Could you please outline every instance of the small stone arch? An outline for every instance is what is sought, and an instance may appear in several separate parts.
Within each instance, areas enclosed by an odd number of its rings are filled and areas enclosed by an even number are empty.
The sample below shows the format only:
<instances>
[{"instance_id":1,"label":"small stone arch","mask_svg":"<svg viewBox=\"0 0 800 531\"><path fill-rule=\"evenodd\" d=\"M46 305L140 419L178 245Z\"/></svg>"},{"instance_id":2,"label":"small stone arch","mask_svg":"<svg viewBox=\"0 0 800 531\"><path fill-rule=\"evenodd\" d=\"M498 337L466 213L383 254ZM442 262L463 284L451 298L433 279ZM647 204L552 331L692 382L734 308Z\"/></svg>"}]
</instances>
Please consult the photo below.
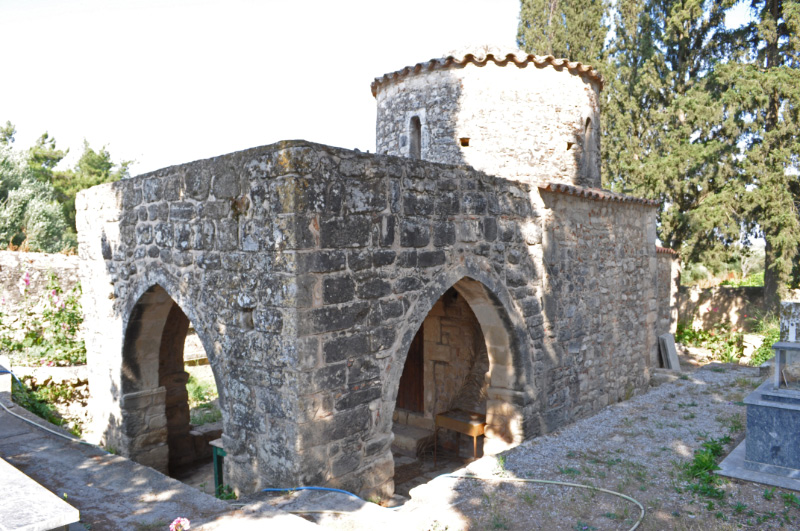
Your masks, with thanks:
<instances>
[{"instance_id":1,"label":"small stone arch","mask_svg":"<svg viewBox=\"0 0 800 531\"><path fill-rule=\"evenodd\" d=\"M166 473L171 472L180 464L186 464L178 457L192 454L193 444L189 432L190 428L186 386L188 375L184 370L183 346L191 322L183 308L160 283L154 283L138 294L125 318L121 370L121 397L120 404L122 423L123 451L134 460ZM224 390L217 375L216 359L209 347L208 336L196 320L191 320L208 355L220 397L220 408L225 418L223 403Z\"/></svg>"},{"instance_id":2,"label":"small stone arch","mask_svg":"<svg viewBox=\"0 0 800 531\"><path fill-rule=\"evenodd\" d=\"M395 351L387 376L380 429L388 433L391 429L393 415L401 377L412 340L435 303L451 288L466 300L479 323L486 345L489 362L490 381L486 406L486 439L483 450L487 453L496 453L522 442L525 437L523 426L523 410L529 392L525 385L530 385L528 348L524 338L524 334L508 297L501 285L485 275L477 274L467 274L463 272L447 274L445 279L431 283L432 288L425 290L415 303L418 310L414 312L414 318Z\"/></svg>"}]
</instances>

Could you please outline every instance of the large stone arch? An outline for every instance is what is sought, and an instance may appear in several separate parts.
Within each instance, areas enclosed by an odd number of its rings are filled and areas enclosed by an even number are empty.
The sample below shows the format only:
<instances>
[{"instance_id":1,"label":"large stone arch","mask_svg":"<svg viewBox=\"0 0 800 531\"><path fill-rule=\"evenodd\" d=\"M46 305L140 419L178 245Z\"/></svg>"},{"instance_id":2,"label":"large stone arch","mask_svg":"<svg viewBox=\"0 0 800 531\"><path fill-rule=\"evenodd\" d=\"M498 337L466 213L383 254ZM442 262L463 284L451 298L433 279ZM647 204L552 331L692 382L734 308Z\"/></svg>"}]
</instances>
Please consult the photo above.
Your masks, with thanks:
<instances>
[{"instance_id":1,"label":"large stone arch","mask_svg":"<svg viewBox=\"0 0 800 531\"><path fill-rule=\"evenodd\" d=\"M183 369L183 346L190 323L195 325L197 333L208 355L219 393L222 407L224 390L219 377L218 360L209 346L213 344L199 321L190 317L196 310L186 303L185 297L175 296L158 281L145 288L141 286L133 292L123 323L124 329L122 355L120 369L120 385L121 389L120 410L123 440L123 451L134 460L165 472L181 461L176 454L190 451L193 445L189 436L189 414L186 391L187 374ZM225 420L224 406L223 411L223 424Z\"/></svg>"},{"instance_id":2,"label":"large stone arch","mask_svg":"<svg viewBox=\"0 0 800 531\"><path fill-rule=\"evenodd\" d=\"M453 288L466 300L479 322L489 356L490 380L487 404L487 430L484 448L487 453L496 453L524 441L524 407L528 401L527 397L534 394L531 388L529 347L521 320L502 284L479 270L463 267L442 273L411 303L409 326L394 350L384 385L382 410L377 428L379 434L389 433L401 376L412 341L417 331L433 306L448 289Z\"/></svg>"}]
</instances>

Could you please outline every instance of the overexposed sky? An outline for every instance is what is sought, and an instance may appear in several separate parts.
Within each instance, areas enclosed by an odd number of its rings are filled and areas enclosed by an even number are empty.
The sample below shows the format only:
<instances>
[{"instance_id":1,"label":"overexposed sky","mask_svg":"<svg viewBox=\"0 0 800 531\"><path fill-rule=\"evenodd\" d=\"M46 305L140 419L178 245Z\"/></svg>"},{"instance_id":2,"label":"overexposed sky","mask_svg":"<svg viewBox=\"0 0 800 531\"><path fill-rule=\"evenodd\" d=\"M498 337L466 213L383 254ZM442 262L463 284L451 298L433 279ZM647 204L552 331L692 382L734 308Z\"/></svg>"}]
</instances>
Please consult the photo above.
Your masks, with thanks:
<instances>
[{"instance_id":1,"label":"overexposed sky","mask_svg":"<svg viewBox=\"0 0 800 531\"><path fill-rule=\"evenodd\" d=\"M114 160L135 159L132 175L286 139L302 139L349 148L374 151L375 101L368 87L374 78L474 43L514 46L520 0L193 0L0 0L0 33L3 50L0 65L0 125L9 119L18 129L16 148L28 148L44 130L56 138L59 148L71 148L64 166L71 166L80 154L84 137L95 149L106 145Z\"/></svg>"}]
</instances>

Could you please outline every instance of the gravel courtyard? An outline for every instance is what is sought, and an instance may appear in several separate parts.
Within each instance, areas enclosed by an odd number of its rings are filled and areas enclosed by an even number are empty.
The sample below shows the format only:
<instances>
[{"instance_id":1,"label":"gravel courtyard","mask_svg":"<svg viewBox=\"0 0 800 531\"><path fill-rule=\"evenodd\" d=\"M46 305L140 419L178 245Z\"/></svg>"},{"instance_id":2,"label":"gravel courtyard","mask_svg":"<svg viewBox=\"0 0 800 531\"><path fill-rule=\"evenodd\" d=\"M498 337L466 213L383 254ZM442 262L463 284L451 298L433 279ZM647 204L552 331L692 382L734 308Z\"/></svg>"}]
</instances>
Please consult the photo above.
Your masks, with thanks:
<instances>
[{"instance_id":1,"label":"gravel courtyard","mask_svg":"<svg viewBox=\"0 0 800 531\"><path fill-rule=\"evenodd\" d=\"M498 457L484 457L456 473L505 478L533 478L585 484L620 492L638 500L647 510L639 529L650 530L796 529L800 524L800 502L796 493L752 483L723 480L718 486L723 495L715 497L693 493L683 468L705 441L730 438L718 462L744 438L745 408L741 400L763 380L757 368L715 363L698 367L681 360L688 370L676 380L653 387L645 394L611 406L592 417L584 419L554 433L530 441ZM428 529L496 529L617 530L630 529L641 514L634 503L611 495L573 487L497 481L440 478L411 491L412 499L399 512L424 513L429 517Z\"/></svg>"}]
</instances>

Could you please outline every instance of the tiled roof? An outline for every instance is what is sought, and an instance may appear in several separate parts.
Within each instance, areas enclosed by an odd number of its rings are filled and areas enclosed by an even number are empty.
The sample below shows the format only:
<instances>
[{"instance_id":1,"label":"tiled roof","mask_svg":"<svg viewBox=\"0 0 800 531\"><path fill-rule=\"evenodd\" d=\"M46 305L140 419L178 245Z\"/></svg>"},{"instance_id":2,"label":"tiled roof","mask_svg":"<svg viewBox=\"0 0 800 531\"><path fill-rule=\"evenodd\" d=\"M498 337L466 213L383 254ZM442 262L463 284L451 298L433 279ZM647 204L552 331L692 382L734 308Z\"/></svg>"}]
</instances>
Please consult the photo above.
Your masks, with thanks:
<instances>
[{"instance_id":1,"label":"tiled roof","mask_svg":"<svg viewBox=\"0 0 800 531\"><path fill-rule=\"evenodd\" d=\"M596 82L602 91L603 81L600 75L592 66L557 58L550 55L542 56L528 54L521 50L502 50L489 48L465 53L454 53L443 58L438 58L412 66L408 66L400 70L376 78L371 85L372 95L376 96L379 89L385 85L424 71L442 70L450 68L462 68L470 63L480 66L485 66L490 60L501 67L513 62L516 66L521 67L531 63L538 67L552 66L558 70L564 68L573 73Z\"/></svg>"},{"instance_id":2,"label":"tiled roof","mask_svg":"<svg viewBox=\"0 0 800 531\"><path fill-rule=\"evenodd\" d=\"M601 201L607 201L638 204L650 206L658 206L659 202L642 198L622 195L606 190L594 188L589 188L559 183L543 183L538 186L542 190L570 195Z\"/></svg>"},{"instance_id":3,"label":"tiled roof","mask_svg":"<svg viewBox=\"0 0 800 531\"><path fill-rule=\"evenodd\" d=\"M679 253L673 249L659 246L656 246L656 252L660 254L668 254L677 256Z\"/></svg>"}]
</instances>

